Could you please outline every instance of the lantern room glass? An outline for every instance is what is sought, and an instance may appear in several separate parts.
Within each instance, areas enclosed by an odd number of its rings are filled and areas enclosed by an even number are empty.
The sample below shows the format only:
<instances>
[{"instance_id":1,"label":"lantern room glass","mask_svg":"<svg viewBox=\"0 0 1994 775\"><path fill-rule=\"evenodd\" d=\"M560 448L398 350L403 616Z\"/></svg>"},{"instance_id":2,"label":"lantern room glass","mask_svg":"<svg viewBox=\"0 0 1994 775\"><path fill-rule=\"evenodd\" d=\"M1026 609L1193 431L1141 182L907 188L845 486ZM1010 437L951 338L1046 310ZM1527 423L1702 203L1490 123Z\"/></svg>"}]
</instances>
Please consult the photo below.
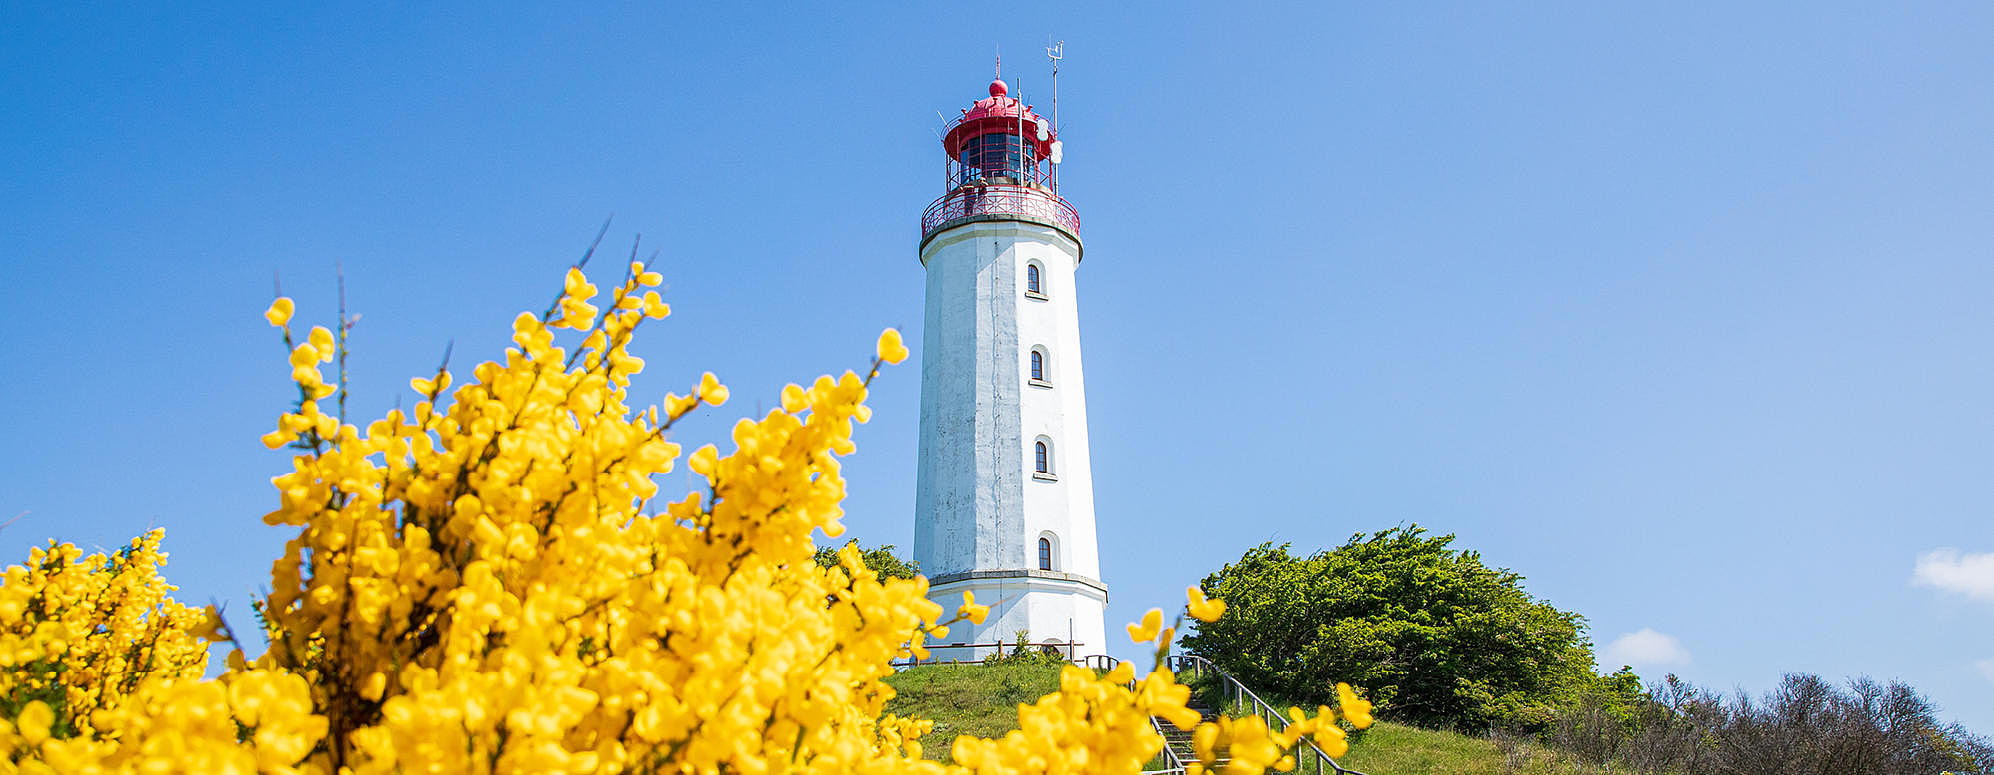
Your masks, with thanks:
<instances>
[{"instance_id":1,"label":"lantern room glass","mask_svg":"<svg viewBox=\"0 0 1994 775\"><path fill-rule=\"evenodd\" d=\"M958 176L953 184L958 186L978 182L1036 182L1033 169L1038 163L1034 144L1018 134L989 133L964 141L958 160Z\"/></svg>"}]
</instances>

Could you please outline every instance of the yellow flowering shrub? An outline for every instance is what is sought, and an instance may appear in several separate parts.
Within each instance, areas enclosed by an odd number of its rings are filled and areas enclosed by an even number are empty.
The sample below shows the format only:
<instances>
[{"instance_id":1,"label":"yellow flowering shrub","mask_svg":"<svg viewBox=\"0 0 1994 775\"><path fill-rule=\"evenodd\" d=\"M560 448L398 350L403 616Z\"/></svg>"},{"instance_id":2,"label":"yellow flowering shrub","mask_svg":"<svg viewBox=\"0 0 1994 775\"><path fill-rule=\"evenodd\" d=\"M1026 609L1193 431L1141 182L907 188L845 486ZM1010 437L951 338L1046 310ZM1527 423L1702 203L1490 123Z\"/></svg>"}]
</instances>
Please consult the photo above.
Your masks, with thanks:
<instances>
[{"instance_id":1,"label":"yellow flowering shrub","mask_svg":"<svg viewBox=\"0 0 1994 775\"><path fill-rule=\"evenodd\" d=\"M14 718L31 704L40 704L30 718L46 718L39 725L63 734L90 731L94 713L117 710L142 685L150 681L200 676L206 667L208 640L196 633L211 629L212 612L182 605L168 597L175 588L160 580L158 569L167 559L159 547L164 531L152 530L114 553L85 555L74 545L65 543L33 548L26 563L8 568L0 579L0 716Z\"/></svg>"},{"instance_id":2,"label":"yellow flowering shrub","mask_svg":"<svg viewBox=\"0 0 1994 775\"><path fill-rule=\"evenodd\" d=\"M341 390L320 371L345 352L344 327L293 334L291 300L279 299L265 315L283 333L300 399L263 442L296 449L289 470L273 479L279 505L263 521L297 530L271 569L271 593L258 605L270 647L253 660L236 650L219 678L202 680L202 635L232 638L209 613L171 605L156 578L117 593L159 612L117 626L159 629L152 667L107 702L66 671L35 679L65 688L66 727L39 701L6 708L0 726L0 771L471 772L923 773L1134 772L1162 749L1152 715L1190 729L1199 719L1169 672L1064 670L1059 692L1019 710L1022 729L998 740L953 740L954 767L921 759L921 737L933 724L883 713L892 660L927 654L923 643L960 618L980 621L989 609L970 600L947 621L920 579L880 579L849 545L832 568L813 563L813 534L840 535L844 488L838 457L853 452L853 424L867 422L866 388L881 366L908 355L897 331L882 334L871 369L784 388L777 409L734 425L729 453L707 444L685 455L669 431L687 413L726 402L729 391L711 374L653 406L633 408L627 387L646 364L627 349L641 324L670 314L655 289L662 277L636 263L605 295L576 268L546 314L520 314L503 357L475 365L461 383L448 369L412 381L414 406L357 426L323 403ZM84 655L72 626L16 600L51 599L60 572L15 569L0 592L6 658L32 662L57 646ZM1234 773L1276 766L1303 735L1334 727L1332 713L1300 719L1281 733L1229 722L1198 732L1207 743L1231 746ZM657 478L682 463L708 483L685 495L660 494ZM1138 639L1167 650L1171 636L1157 613ZM140 559L158 556L156 532L134 545ZM1224 604L1197 598L1192 613L1216 618ZM105 661L99 676L132 668Z\"/></svg>"}]
</instances>

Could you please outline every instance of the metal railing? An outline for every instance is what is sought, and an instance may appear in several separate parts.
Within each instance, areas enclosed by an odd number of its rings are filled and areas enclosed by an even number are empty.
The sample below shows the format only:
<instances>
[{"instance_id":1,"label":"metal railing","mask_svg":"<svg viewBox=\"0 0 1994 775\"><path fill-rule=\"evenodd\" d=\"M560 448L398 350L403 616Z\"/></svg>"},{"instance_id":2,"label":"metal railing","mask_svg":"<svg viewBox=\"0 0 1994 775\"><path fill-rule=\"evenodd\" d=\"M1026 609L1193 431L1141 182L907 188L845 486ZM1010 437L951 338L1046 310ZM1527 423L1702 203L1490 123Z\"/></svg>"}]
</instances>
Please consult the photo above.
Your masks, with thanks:
<instances>
[{"instance_id":1,"label":"metal railing","mask_svg":"<svg viewBox=\"0 0 1994 775\"><path fill-rule=\"evenodd\" d=\"M1170 743L1168 736L1161 723L1156 717L1152 716L1150 720L1153 729L1164 741L1162 752L1164 768L1158 769L1146 769L1142 771L1143 775L1172 775L1185 773L1187 768L1185 762L1181 759L1176 750Z\"/></svg>"},{"instance_id":2,"label":"metal railing","mask_svg":"<svg viewBox=\"0 0 1994 775\"><path fill-rule=\"evenodd\" d=\"M1014 216L1041 222L1061 229L1078 238L1079 218L1074 207L1061 197L1033 186L1002 184L972 184L955 189L932 203L922 215L921 228L924 240L941 228L959 220L982 216Z\"/></svg>"},{"instance_id":3,"label":"metal railing","mask_svg":"<svg viewBox=\"0 0 1994 775\"><path fill-rule=\"evenodd\" d=\"M1204 658L1192 655L1171 655L1166 658L1166 667L1179 674L1187 672L1198 677L1210 676L1216 678L1222 690L1226 707L1221 713L1236 707L1259 716L1271 729L1284 730L1290 725L1289 718L1264 701L1242 683ZM1297 748L1297 772L1301 771L1305 756L1314 761L1318 772L1330 771L1344 775L1366 775L1361 772L1344 768L1307 738L1303 736Z\"/></svg>"},{"instance_id":4,"label":"metal railing","mask_svg":"<svg viewBox=\"0 0 1994 775\"><path fill-rule=\"evenodd\" d=\"M1063 653L1067 661L1084 666L1093 656L1075 657L1077 647L1088 644L1077 641L1060 641L1049 639L1038 643L1027 642L1023 645L1022 650L1054 654ZM957 642L924 644L931 653L954 649L994 649L995 658L1001 659L1006 656L1005 647L1011 647L1013 656L1021 650L1016 642L993 641L989 642ZM935 656L925 659L912 659L889 663L896 671L913 667L949 664L984 664L985 657L977 656L972 652L970 658L948 659Z\"/></svg>"}]
</instances>

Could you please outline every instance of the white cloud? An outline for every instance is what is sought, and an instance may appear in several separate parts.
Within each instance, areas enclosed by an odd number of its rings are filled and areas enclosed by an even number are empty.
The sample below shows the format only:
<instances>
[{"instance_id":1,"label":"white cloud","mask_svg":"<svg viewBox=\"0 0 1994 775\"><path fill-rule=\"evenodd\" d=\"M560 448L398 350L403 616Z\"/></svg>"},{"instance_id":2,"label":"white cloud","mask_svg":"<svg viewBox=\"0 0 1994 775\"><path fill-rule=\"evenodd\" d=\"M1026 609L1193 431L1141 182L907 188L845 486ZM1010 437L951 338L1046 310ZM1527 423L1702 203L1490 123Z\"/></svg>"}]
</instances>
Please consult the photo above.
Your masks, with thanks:
<instances>
[{"instance_id":1,"label":"white cloud","mask_svg":"<svg viewBox=\"0 0 1994 775\"><path fill-rule=\"evenodd\" d=\"M1977 660L1974 664L1975 668L1985 677L1994 682L1994 658Z\"/></svg>"},{"instance_id":2,"label":"white cloud","mask_svg":"<svg viewBox=\"0 0 1994 775\"><path fill-rule=\"evenodd\" d=\"M1600 667L1609 671L1625 665L1637 668L1647 668L1681 666L1689 664L1690 654L1675 637L1647 628L1621 635L1605 647L1601 653Z\"/></svg>"},{"instance_id":3,"label":"white cloud","mask_svg":"<svg viewBox=\"0 0 1994 775\"><path fill-rule=\"evenodd\" d=\"M1994 552L1976 554L1966 553L1950 548L1941 548L1919 555L1916 561L1912 581L1914 585L1932 587L1957 593L1976 599L1994 602Z\"/></svg>"}]
</instances>

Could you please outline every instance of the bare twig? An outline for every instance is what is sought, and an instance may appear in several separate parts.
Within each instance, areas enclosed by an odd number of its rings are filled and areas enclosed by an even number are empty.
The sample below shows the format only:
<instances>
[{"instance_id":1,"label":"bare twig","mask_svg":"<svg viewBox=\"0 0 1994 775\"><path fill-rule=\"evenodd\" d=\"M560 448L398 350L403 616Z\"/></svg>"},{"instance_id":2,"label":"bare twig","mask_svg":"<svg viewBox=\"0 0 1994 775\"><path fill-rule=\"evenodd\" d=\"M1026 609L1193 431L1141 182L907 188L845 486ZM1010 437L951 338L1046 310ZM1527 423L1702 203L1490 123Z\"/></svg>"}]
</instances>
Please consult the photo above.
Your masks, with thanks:
<instances>
[{"instance_id":1,"label":"bare twig","mask_svg":"<svg viewBox=\"0 0 1994 775\"><path fill-rule=\"evenodd\" d=\"M336 280L338 296L338 323L337 356L338 379L337 412L340 423L344 425L346 414L346 401L348 393L348 379L346 362L348 353L347 340L352 323L348 320L343 271L343 262L336 262Z\"/></svg>"},{"instance_id":2,"label":"bare twig","mask_svg":"<svg viewBox=\"0 0 1994 775\"><path fill-rule=\"evenodd\" d=\"M613 213L599 229L598 233L582 256L572 267L578 269L584 268L594 254L605 235L613 220ZM555 311L559 309L561 299L566 296L565 285L541 317L543 322L550 320Z\"/></svg>"}]
</instances>

